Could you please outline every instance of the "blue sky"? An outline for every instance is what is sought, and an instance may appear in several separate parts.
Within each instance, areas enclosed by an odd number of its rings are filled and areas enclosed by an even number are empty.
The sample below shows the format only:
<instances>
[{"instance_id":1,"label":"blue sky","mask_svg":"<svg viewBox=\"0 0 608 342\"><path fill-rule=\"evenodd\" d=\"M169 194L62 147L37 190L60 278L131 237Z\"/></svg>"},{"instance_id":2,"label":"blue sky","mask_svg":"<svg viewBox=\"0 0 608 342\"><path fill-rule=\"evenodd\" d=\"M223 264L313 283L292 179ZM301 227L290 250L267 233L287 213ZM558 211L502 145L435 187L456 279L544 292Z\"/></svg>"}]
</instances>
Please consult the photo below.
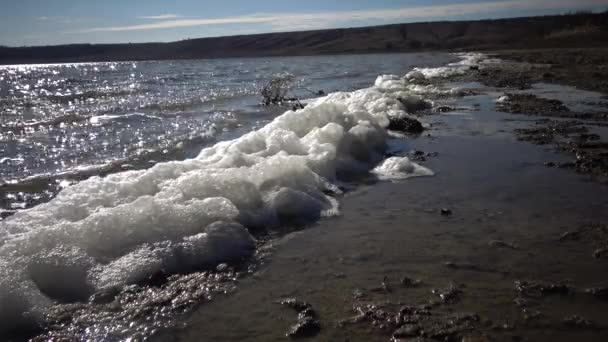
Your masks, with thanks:
<instances>
[{"instance_id":1,"label":"blue sky","mask_svg":"<svg viewBox=\"0 0 608 342\"><path fill-rule=\"evenodd\" d=\"M29 45L50 45L70 43L94 43L163 42L192 38L242 34L375 25L406 22L492 18L563 13L568 11L585 10L601 11L608 9L608 0L443 0L437 1L405 0L344 0L340 1L322 0L225 0L221 1L199 0L175 0L171 1L149 0L20 0L16 1L0 0L0 45L16 46Z\"/></svg>"}]
</instances>

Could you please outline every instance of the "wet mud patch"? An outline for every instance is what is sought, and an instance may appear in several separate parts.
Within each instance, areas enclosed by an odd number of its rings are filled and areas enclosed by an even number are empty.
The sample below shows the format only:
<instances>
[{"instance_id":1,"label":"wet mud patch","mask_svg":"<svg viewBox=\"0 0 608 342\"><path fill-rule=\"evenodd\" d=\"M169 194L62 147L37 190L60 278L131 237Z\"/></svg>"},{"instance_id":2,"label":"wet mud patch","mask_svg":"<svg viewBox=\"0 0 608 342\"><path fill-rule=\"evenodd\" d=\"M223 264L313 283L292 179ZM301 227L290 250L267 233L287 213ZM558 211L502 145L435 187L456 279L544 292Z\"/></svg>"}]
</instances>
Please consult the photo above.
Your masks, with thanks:
<instances>
[{"instance_id":1,"label":"wet mud patch","mask_svg":"<svg viewBox=\"0 0 608 342\"><path fill-rule=\"evenodd\" d=\"M558 240L563 243L574 242L580 242L588 244L593 251L593 252L589 254L598 259L608 259L608 225L597 223L588 223L581 226L574 230L564 232ZM608 291L596 291L599 296L608 298Z\"/></svg>"},{"instance_id":2,"label":"wet mud patch","mask_svg":"<svg viewBox=\"0 0 608 342\"><path fill-rule=\"evenodd\" d=\"M231 268L223 272L199 272L186 275L175 275L162 280L152 279L146 284L128 286L123 289L112 289L94 294L85 302L54 306L46 316L47 323L45 333L31 339L32 342L55 340L61 341L86 340L98 341L128 339L132 341L143 341L154 335L160 330L170 329L176 325L179 319L215 296L232 292L240 273Z\"/></svg>"},{"instance_id":3,"label":"wet mud patch","mask_svg":"<svg viewBox=\"0 0 608 342\"><path fill-rule=\"evenodd\" d=\"M518 129L514 130L519 140L533 143L539 145L553 145L556 151L573 157L572 161L559 163L555 163L550 160L544 164L549 167L557 167L574 170L579 173L584 174L589 174L596 180L602 183L608 183L608 143L602 140L601 136L593 132L585 122L574 120L565 121L549 120L542 120L536 121L535 125L529 128Z\"/></svg>"},{"instance_id":4,"label":"wet mud patch","mask_svg":"<svg viewBox=\"0 0 608 342\"><path fill-rule=\"evenodd\" d=\"M559 100L546 99L540 98L532 94L519 94L507 93L506 98L496 104L497 111L510 113L531 115L554 116L562 116L571 111Z\"/></svg>"},{"instance_id":5,"label":"wet mud patch","mask_svg":"<svg viewBox=\"0 0 608 342\"><path fill-rule=\"evenodd\" d=\"M337 327L345 329L353 325L368 325L376 335L383 336L394 341L424 341L428 340L451 341L459 341L469 339L478 340L488 340L493 330L497 328L492 322L476 313L456 310L451 305L459 302L461 297L466 290L466 286L451 283L445 288L429 290L429 301L422 304L405 304L399 301L375 300L361 290L357 290L353 293L352 304L352 310L355 316L340 320ZM411 288L411 280L394 285L398 287ZM415 287L424 286L421 282L417 281Z\"/></svg>"}]
</instances>

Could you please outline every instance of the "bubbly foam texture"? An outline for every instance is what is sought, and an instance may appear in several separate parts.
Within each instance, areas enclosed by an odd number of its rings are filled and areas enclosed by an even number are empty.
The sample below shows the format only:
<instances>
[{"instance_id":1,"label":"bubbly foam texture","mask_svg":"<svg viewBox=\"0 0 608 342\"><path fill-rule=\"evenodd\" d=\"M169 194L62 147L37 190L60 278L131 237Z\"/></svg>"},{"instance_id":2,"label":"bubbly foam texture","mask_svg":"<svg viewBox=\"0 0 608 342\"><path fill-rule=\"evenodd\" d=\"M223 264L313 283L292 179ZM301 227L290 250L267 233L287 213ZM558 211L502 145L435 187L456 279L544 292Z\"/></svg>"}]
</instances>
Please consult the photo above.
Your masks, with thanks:
<instances>
[{"instance_id":1,"label":"bubbly foam texture","mask_svg":"<svg viewBox=\"0 0 608 342\"><path fill-rule=\"evenodd\" d=\"M418 176L433 176L434 174L431 170L413 162L406 157L390 157L371 171L376 174L379 179L388 180L396 180L405 179Z\"/></svg>"},{"instance_id":2,"label":"bubbly foam texture","mask_svg":"<svg viewBox=\"0 0 608 342\"><path fill-rule=\"evenodd\" d=\"M312 101L303 109L284 113L262 128L230 141L221 142L202 150L197 157L189 160L160 163L147 170L127 171L102 178L94 177L64 189L50 202L19 212L0 225L0 330L23 320L40 320L47 308L55 302L81 300L100 290L140 282L160 271L169 274L210 267L249 256L255 243L246 228L272 227L309 221L339 213L337 201L326 194L341 192L335 184L342 176L372 172L382 179L404 179L412 176L433 175L431 171L404 158L390 158L382 162L388 136L386 128L390 118L407 116L407 102L426 101L419 96L424 90L412 91L407 77L384 75L378 77L373 87L352 92L338 92Z\"/></svg>"},{"instance_id":3,"label":"bubbly foam texture","mask_svg":"<svg viewBox=\"0 0 608 342\"><path fill-rule=\"evenodd\" d=\"M411 81L416 81L425 80L436 78L448 78L454 76L464 75L470 70L471 66L477 66L484 63L494 63L499 61L491 58L490 60L486 55L479 53L462 53L456 54L461 60L461 61L449 64L448 66L433 68L415 68L406 75L405 78Z\"/></svg>"}]
</instances>

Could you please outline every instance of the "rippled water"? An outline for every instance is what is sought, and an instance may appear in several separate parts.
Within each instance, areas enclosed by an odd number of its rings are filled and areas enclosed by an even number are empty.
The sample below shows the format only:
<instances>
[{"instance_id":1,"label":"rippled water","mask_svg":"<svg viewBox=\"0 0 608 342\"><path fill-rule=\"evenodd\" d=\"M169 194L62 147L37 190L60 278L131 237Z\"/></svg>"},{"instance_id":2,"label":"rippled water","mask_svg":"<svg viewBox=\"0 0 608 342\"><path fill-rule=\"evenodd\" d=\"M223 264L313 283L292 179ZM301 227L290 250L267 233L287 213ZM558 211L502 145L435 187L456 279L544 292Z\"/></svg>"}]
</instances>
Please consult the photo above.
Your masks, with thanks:
<instances>
[{"instance_id":1,"label":"rippled water","mask_svg":"<svg viewBox=\"0 0 608 342\"><path fill-rule=\"evenodd\" d=\"M272 110L258 105L260 88L276 73L287 71L295 75L299 81L293 93L300 97L311 97L311 91L322 90L326 92L355 89L370 85L378 74L403 72L418 64L431 65L446 63L450 56L434 54L430 55L386 55L380 58L376 55L212 60L59 64L0 66L0 178L5 182L44 173L58 173L140 155L150 150L165 150L180 142L195 139L210 140L219 133L242 127L250 128L268 120Z\"/></svg>"},{"instance_id":2,"label":"rippled water","mask_svg":"<svg viewBox=\"0 0 608 342\"><path fill-rule=\"evenodd\" d=\"M424 96L453 91L434 86L413 66L444 64L457 57L439 54L313 57L237 60L4 67L4 73L11 76L4 103L2 177L7 183L0 186L0 203L11 211L0 227L0 332L52 324L64 309L75 319L55 335L70 340L78 336L105 341L107 336L131 336L186 311L211 294L196 290L201 278L193 273L213 270L226 263L235 267L255 253L259 244L254 235L271 236L272 231L305 224L339 213L340 184L372 173L383 180L429 175L433 172L403 157L385 159L389 136L386 129L391 119L406 120L408 107L433 105ZM260 87L278 72L291 72L299 80L292 94L303 99L322 89L327 95L294 112L291 107L261 106L258 94ZM156 280L175 289L164 294L138 288ZM53 74L57 79L47 84L71 84L54 89L36 88L37 79ZM471 64L458 63L442 69L448 74L467 72ZM457 59L478 65L485 56L470 53ZM96 90L105 80L112 92L107 96ZM193 281L188 286L180 275L192 273ZM124 309L103 304L116 299ZM57 183L55 188L40 191L50 183ZM117 290L127 297L116 298ZM87 306L70 306L85 301ZM97 94L89 100L84 94Z\"/></svg>"}]
</instances>

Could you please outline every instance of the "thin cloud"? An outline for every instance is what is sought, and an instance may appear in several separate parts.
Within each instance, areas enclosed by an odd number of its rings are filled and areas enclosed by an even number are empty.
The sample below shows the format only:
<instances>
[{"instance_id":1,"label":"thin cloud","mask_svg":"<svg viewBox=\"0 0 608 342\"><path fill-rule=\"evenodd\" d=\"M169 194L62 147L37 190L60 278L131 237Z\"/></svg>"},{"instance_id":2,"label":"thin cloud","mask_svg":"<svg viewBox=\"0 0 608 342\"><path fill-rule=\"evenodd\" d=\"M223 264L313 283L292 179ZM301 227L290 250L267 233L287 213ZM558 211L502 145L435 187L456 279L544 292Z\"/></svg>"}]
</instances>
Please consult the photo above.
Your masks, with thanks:
<instances>
[{"instance_id":1,"label":"thin cloud","mask_svg":"<svg viewBox=\"0 0 608 342\"><path fill-rule=\"evenodd\" d=\"M321 28L374 20L384 22L400 22L436 18L456 18L460 16L493 13L503 11L542 10L564 11L576 8L598 8L606 5L606 0L580 0L574 3L570 0L500 0L502 1L468 3L411 7L396 9L386 9L351 11L311 13L293 13L259 14L219 18L174 19L171 14L156 16L156 19L166 19L173 18L173 20L163 20L147 24L93 28L82 31L82 33L99 32L113 32L147 30L214 25L237 24L269 24L275 29L292 30L304 28Z\"/></svg>"},{"instance_id":2,"label":"thin cloud","mask_svg":"<svg viewBox=\"0 0 608 342\"><path fill-rule=\"evenodd\" d=\"M50 23L66 24L70 24L74 22L75 20L66 17L60 16L39 16L41 17L36 17L36 20L43 22Z\"/></svg>"},{"instance_id":3,"label":"thin cloud","mask_svg":"<svg viewBox=\"0 0 608 342\"><path fill-rule=\"evenodd\" d=\"M173 19L180 18L181 16L176 14L172 14L168 13L169 14L165 14L154 16L140 16L136 18L139 19L143 19L162 20Z\"/></svg>"}]
</instances>

